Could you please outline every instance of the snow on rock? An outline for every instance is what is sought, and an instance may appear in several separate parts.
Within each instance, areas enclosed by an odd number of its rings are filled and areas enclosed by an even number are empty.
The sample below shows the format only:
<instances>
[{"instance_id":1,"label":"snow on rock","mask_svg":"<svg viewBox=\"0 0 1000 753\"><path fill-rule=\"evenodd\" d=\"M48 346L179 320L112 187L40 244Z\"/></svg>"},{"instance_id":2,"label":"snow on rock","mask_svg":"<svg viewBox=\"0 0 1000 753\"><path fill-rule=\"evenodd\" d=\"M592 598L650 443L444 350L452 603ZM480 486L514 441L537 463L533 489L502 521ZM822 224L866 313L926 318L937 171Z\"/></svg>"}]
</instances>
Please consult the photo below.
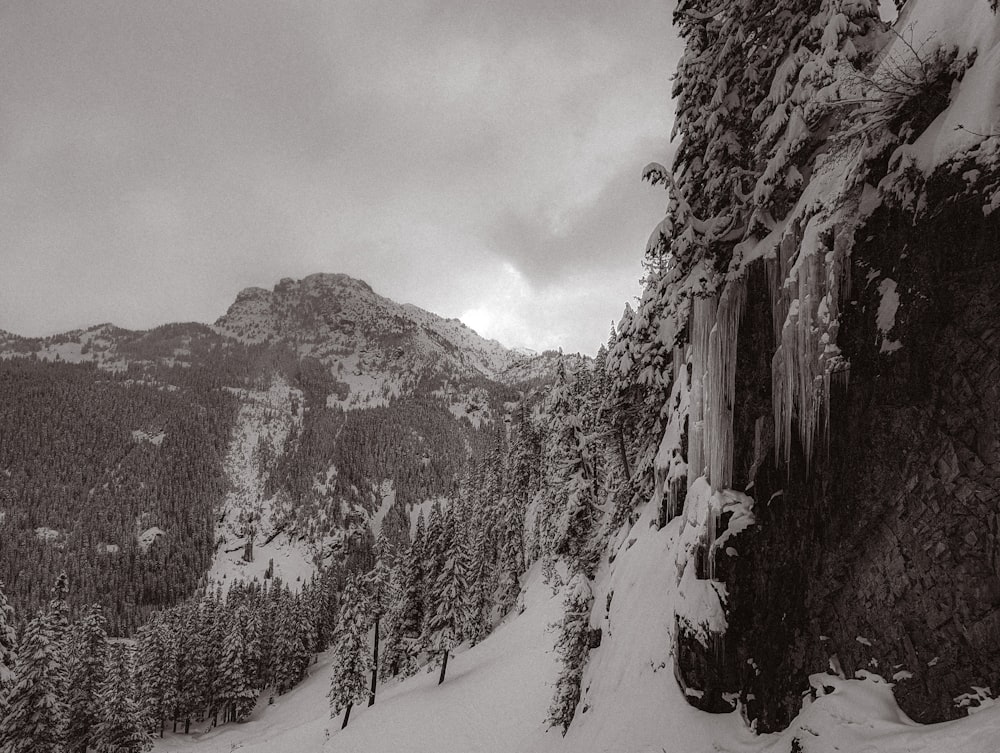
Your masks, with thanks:
<instances>
[{"instance_id":1,"label":"snow on rock","mask_svg":"<svg viewBox=\"0 0 1000 753\"><path fill-rule=\"evenodd\" d=\"M145 529L139 533L137 538L140 549L145 553L160 536L166 535L166 531L156 526Z\"/></svg>"},{"instance_id":2,"label":"snow on rock","mask_svg":"<svg viewBox=\"0 0 1000 753\"><path fill-rule=\"evenodd\" d=\"M964 693L958 696L954 699L955 705L961 708L966 708L969 715L982 712L984 710L998 705L998 699L995 698L990 687L972 686L971 692Z\"/></svg>"},{"instance_id":3,"label":"snow on rock","mask_svg":"<svg viewBox=\"0 0 1000 753\"><path fill-rule=\"evenodd\" d=\"M294 530L285 530L275 497L266 495L266 484L269 472L262 460L262 455L277 458L282 454L293 427L301 423L301 412L293 411L293 404L302 405L302 394L281 377L275 377L267 391L233 390L242 400L223 465L230 485L218 518L216 533L217 546L208 581L227 587L236 580L263 580L268 570L293 587L309 578L315 570L313 548L297 537ZM252 561L246 561L247 543L252 540Z\"/></svg>"},{"instance_id":4,"label":"snow on rock","mask_svg":"<svg viewBox=\"0 0 1000 753\"><path fill-rule=\"evenodd\" d=\"M941 48L956 47L961 57L975 51L977 56L975 62L952 93L950 105L912 145L903 149L913 156L917 165L927 173L982 141L984 135L1000 135L1000 16L992 12L988 3L983 0L910 0L895 25L901 34L884 53L883 60L912 60L913 56L907 45L911 44L926 56L939 44Z\"/></svg>"},{"instance_id":5,"label":"snow on rock","mask_svg":"<svg viewBox=\"0 0 1000 753\"><path fill-rule=\"evenodd\" d=\"M34 531L36 539L46 544L53 545L57 547L61 547L65 538L65 533L59 530L44 526L35 527Z\"/></svg>"},{"instance_id":6,"label":"snow on rock","mask_svg":"<svg viewBox=\"0 0 1000 753\"><path fill-rule=\"evenodd\" d=\"M166 432L162 431L148 432L144 430L133 430L131 434L134 442L138 443L147 442L155 446L161 446L166 436Z\"/></svg>"},{"instance_id":7,"label":"snow on rock","mask_svg":"<svg viewBox=\"0 0 1000 753\"><path fill-rule=\"evenodd\" d=\"M255 287L242 291L224 316L213 325L216 333L253 343L286 341L295 345L300 356L319 359L337 383L335 392L327 396L327 406L348 409L380 406L413 390L429 368L436 372L495 378L524 356L480 336L456 319L445 319L410 304L400 304L376 294L368 284L342 274L313 274L301 280L283 279L270 291Z\"/></svg>"},{"instance_id":8,"label":"snow on rock","mask_svg":"<svg viewBox=\"0 0 1000 753\"><path fill-rule=\"evenodd\" d=\"M888 334L895 325L896 314L899 306L899 296L897 290L897 283L889 277L882 280L879 286L880 303L877 315L877 327L883 334Z\"/></svg>"},{"instance_id":9,"label":"snow on rock","mask_svg":"<svg viewBox=\"0 0 1000 753\"><path fill-rule=\"evenodd\" d=\"M880 301L876 324L879 331L883 336L879 351L884 353L897 351L902 345L899 341L891 340L887 336L895 325L899 302L899 296L896 282L890 278L884 278L879 286Z\"/></svg>"},{"instance_id":10,"label":"snow on rock","mask_svg":"<svg viewBox=\"0 0 1000 753\"><path fill-rule=\"evenodd\" d=\"M994 707L972 718L926 726L911 721L899 708L892 695L892 684L864 671L859 671L857 679L847 680L828 674L813 675L810 679L816 699L807 703L789 728L782 733L761 738L772 742L757 749L763 753L786 753L793 740L798 740L800 750L810 753L974 753L995 753L1000 735L1000 715Z\"/></svg>"}]
</instances>

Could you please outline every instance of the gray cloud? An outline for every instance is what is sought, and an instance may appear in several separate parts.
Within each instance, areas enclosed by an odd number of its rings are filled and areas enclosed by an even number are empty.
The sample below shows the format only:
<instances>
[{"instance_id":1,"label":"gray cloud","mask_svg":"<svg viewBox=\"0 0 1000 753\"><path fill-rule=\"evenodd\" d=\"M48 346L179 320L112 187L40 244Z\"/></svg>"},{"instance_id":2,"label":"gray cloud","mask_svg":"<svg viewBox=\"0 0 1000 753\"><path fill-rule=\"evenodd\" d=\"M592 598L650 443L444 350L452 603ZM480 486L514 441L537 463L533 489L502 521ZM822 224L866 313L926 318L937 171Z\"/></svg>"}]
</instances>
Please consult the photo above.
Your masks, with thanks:
<instances>
[{"instance_id":1,"label":"gray cloud","mask_svg":"<svg viewBox=\"0 0 1000 753\"><path fill-rule=\"evenodd\" d=\"M207 2L14 2L0 8L0 218L0 328L38 335L107 320L137 328L173 320L214 320L242 287L320 271L342 271L367 279L379 292L451 316L469 315L483 332L515 344L593 350L636 287L643 244L662 207L663 197L639 182L638 169L664 151L669 127L668 78L678 46L669 31L669 9L658 2L451 2L211 3Z\"/></svg>"}]
</instances>

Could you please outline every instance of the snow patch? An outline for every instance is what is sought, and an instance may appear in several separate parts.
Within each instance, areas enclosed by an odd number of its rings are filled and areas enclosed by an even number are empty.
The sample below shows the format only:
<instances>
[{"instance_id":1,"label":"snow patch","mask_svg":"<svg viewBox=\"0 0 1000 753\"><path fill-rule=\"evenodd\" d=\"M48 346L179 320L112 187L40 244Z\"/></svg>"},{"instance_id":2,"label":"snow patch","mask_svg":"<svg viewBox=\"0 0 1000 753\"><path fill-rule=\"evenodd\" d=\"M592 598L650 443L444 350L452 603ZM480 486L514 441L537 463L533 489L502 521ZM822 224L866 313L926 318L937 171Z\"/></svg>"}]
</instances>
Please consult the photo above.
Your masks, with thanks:
<instances>
[{"instance_id":1,"label":"snow patch","mask_svg":"<svg viewBox=\"0 0 1000 753\"><path fill-rule=\"evenodd\" d=\"M55 546L60 549L64 543L65 537L65 533L59 530L44 526L35 527L34 531L36 539L46 544Z\"/></svg>"},{"instance_id":2,"label":"snow patch","mask_svg":"<svg viewBox=\"0 0 1000 753\"><path fill-rule=\"evenodd\" d=\"M378 537L381 532L383 520L396 501L396 492L393 481L389 480L384 480L381 484L378 491L381 502L378 508L373 515L371 521L371 529L374 537Z\"/></svg>"}]
</instances>

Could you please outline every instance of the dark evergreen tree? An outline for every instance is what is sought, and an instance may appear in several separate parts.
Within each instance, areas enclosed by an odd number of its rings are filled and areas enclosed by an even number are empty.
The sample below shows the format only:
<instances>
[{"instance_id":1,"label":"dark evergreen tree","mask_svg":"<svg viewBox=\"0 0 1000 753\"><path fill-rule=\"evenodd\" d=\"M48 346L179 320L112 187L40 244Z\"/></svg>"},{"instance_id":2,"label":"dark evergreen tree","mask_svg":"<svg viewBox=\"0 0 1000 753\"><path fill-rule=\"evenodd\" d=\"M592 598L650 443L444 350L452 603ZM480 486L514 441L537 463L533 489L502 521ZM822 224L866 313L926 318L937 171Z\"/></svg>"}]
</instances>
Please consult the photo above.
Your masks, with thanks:
<instances>
[{"instance_id":1,"label":"dark evergreen tree","mask_svg":"<svg viewBox=\"0 0 1000 753\"><path fill-rule=\"evenodd\" d=\"M379 668L379 644L381 623L391 606L390 598L391 572L389 561L392 555L387 539L380 533L376 540L375 551L375 565L366 577L365 584L370 618L372 622L373 636L373 653L369 705L374 705L377 688L377 679Z\"/></svg>"},{"instance_id":2,"label":"dark evergreen tree","mask_svg":"<svg viewBox=\"0 0 1000 753\"><path fill-rule=\"evenodd\" d=\"M413 649L414 637L406 632L407 615L411 601L406 598L406 586L415 582L412 573L407 573L406 565L412 560L409 549L401 563L392 569L389 591L388 608L384 621L382 654L379 663L379 673L383 680L399 675L406 677L413 675L418 670L416 653Z\"/></svg>"},{"instance_id":3,"label":"dark evergreen tree","mask_svg":"<svg viewBox=\"0 0 1000 753\"><path fill-rule=\"evenodd\" d=\"M220 669L218 701L223 711L223 722L240 720L252 711L257 699L257 693L253 684L253 672L255 668L250 665L246 641L244 635L244 626L248 620L245 611L241 609L231 620L224 641Z\"/></svg>"},{"instance_id":4,"label":"dark evergreen tree","mask_svg":"<svg viewBox=\"0 0 1000 753\"><path fill-rule=\"evenodd\" d=\"M400 640L406 639L406 656L413 658L420 649L420 639L423 634L425 615L424 609L425 567L424 553L426 542L422 512L418 517L414 538L403 559L400 581L401 585L397 613L395 620ZM411 666L412 662L408 661L404 663Z\"/></svg>"},{"instance_id":5,"label":"dark evergreen tree","mask_svg":"<svg viewBox=\"0 0 1000 753\"><path fill-rule=\"evenodd\" d=\"M163 736L167 718L174 718L177 706L178 664L177 648L178 640L167 617L156 612L151 621L142 627L137 635L137 687L142 708L147 718L150 731Z\"/></svg>"},{"instance_id":6,"label":"dark evergreen tree","mask_svg":"<svg viewBox=\"0 0 1000 753\"><path fill-rule=\"evenodd\" d=\"M467 581L468 564L462 540L453 538L446 553L444 564L439 573L435 587L437 594L437 607L429 625L435 636L435 643L441 659L441 670L438 683L442 683L445 678L449 653L462 638L464 626L469 616L463 609L464 596L468 588Z\"/></svg>"},{"instance_id":7,"label":"dark evergreen tree","mask_svg":"<svg viewBox=\"0 0 1000 753\"><path fill-rule=\"evenodd\" d=\"M492 599L488 589L490 581L486 539L487 527L482 520L469 523L472 528L465 533L463 539L467 554L467 579L466 588L461 597L463 601L462 610L466 621L464 631L471 644L475 645L487 635L491 627L491 617ZM501 605L505 602L501 595Z\"/></svg>"},{"instance_id":8,"label":"dark evergreen tree","mask_svg":"<svg viewBox=\"0 0 1000 753\"><path fill-rule=\"evenodd\" d=\"M437 609L437 598L436 581L444 561L445 553L445 543L444 516L441 505L440 500L434 500L428 520L426 534L421 551L423 559L422 564L423 583L422 590L423 602L422 607L423 621L421 631L425 638L430 636L430 622Z\"/></svg>"},{"instance_id":9,"label":"dark evergreen tree","mask_svg":"<svg viewBox=\"0 0 1000 753\"><path fill-rule=\"evenodd\" d=\"M147 727L143 712L134 695L134 649L125 643L116 642L109 648L104 676L99 692L100 718L93 731L93 745L98 753L144 753L152 748L153 741Z\"/></svg>"},{"instance_id":10,"label":"dark evergreen tree","mask_svg":"<svg viewBox=\"0 0 1000 753\"><path fill-rule=\"evenodd\" d=\"M290 590L285 586L281 589L273 589L275 607L274 640L271 657L271 672L276 691L280 695L291 689L301 678L304 670L302 658L310 656L305 643L307 636L303 631L299 613ZM304 664L308 667L308 658Z\"/></svg>"},{"instance_id":11,"label":"dark evergreen tree","mask_svg":"<svg viewBox=\"0 0 1000 753\"><path fill-rule=\"evenodd\" d=\"M103 680L108 643L104 617L100 606L94 605L85 610L80 619L70 627L67 653L68 707L67 753L87 753L88 746L92 745L93 730L99 718L98 692Z\"/></svg>"}]
</instances>

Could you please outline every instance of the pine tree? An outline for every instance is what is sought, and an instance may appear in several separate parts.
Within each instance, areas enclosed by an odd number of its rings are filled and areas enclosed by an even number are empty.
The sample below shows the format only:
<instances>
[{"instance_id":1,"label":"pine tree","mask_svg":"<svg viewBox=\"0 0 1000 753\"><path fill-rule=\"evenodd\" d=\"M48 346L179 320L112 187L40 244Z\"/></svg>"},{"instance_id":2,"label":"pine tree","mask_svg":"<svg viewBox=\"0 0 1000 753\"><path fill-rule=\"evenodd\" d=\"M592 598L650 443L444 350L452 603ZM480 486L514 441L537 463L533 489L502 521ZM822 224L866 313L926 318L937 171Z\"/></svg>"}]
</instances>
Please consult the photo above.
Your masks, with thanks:
<instances>
[{"instance_id":1,"label":"pine tree","mask_svg":"<svg viewBox=\"0 0 1000 753\"><path fill-rule=\"evenodd\" d=\"M312 612L306 601L306 596L303 592L293 599L298 639L296 652L293 659L296 672L294 683L298 683L305 677L310 664L316 651L317 635L312 618Z\"/></svg>"},{"instance_id":2,"label":"pine tree","mask_svg":"<svg viewBox=\"0 0 1000 753\"><path fill-rule=\"evenodd\" d=\"M108 652L104 678L99 691L99 720L94 729L93 742L97 753L144 753L152 748L153 742L145 722L141 708L135 698L133 678L134 650L126 643L118 642L113 644Z\"/></svg>"},{"instance_id":3,"label":"pine tree","mask_svg":"<svg viewBox=\"0 0 1000 753\"><path fill-rule=\"evenodd\" d=\"M467 531L463 537L468 557L467 562L467 585L462 597L463 603L462 607L466 622L464 631L471 644L475 645L487 635L491 626L491 618L490 614L492 603L488 589L489 578L486 557L486 525L481 521L477 521L472 532Z\"/></svg>"},{"instance_id":4,"label":"pine tree","mask_svg":"<svg viewBox=\"0 0 1000 753\"><path fill-rule=\"evenodd\" d=\"M379 644L381 621L390 608L390 589L391 571L389 565L391 554L388 543L384 535L380 532L376 540L375 551L375 564L366 579L365 584L370 615L373 625L373 654L370 693L368 705L373 705L376 697L379 662Z\"/></svg>"},{"instance_id":5,"label":"pine tree","mask_svg":"<svg viewBox=\"0 0 1000 753\"><path fill-rule=\"evenodd\" d=\"M565 615L556 647L561 663L561 669L554 696L549 709L549 723L553 726L561 726L564 735L572 720L581 694L581 680L589 649L589 619L594 596L587 579L582 573L576 573L567 585L567 594L564 601Z\"/></svg>"},{"instance_id":6,"label":"pine tree","mask_svg":"<svg viewBox=\"0 0 1000 753\"><path fill-rule=\"evenodd\" d=\"M415 655L411 648L412 638L406 634L405 627L408 608L405 589L407 582L412 582L412 578L407 578L405 566L410 559L408 555L403 559L402 563L393 568L390 580L388 602L389 606L384 619L383 646L378 668L380 677L384 680L399 675L406 677L414 675L418 668Z\"/></svg>"},{"instance_id":7,"label":"pine tree","mask_svg":"<svg viewBox=\"0 0 1000 753\"><path fill-rule=\"evenodd\" d=\"M404 558L401 601L401 635L416 638L421 635L424 621L424 607L425 571L424 554L425 540L422 514L418 518L415 537Z\"/></svg>"},{"instance_id":8,"label":"pine tree","mask_svg":"<svg viewBox=\"0 0 1000 753\"><path fill-rule=\"evenodd\" d=\"M181 718L184 722L184 734L189 732L192 715L203 708L204 694L204 673L200 657L204 655L205 651L202 645L205 638L200 628L198 604L191 602L174 611L172 615L172 628L179 637L179 643L177 651L177 680L175 721Z\"/></svg>"},{"instance_id":9,"label":"pine tree","mask_svg":"<svg viewBox=\"0 0 1000 753\"><path fill-rule=\"evenodd\" d=\"M156 613L150 621L140 629L137 635L137 682L141 706L146 715L150 732L159 732L160 738L164 734L166 719L174 717L177 704L178 639L162 614Z\"/></svg>"},{"instance_id":10,"label":"pine tree","mask_svg":"<svg viewBox=\"0 0 1000 753\"><path fill-rule=\"evenodd\" d=\"M68 712L65 694L66 684L64 644L59 638L59 616L50 610L29 621L20 645L18 660L15 668L16 680L8 699L8 712L0 722L0 749L5 753L62 753L65 749Z\"/></svg>"},{"instance_id":11,"label":"pine tree","mask_svg":"<svg viewBox=\"0 0 1000 753\"><path fill-rule=\"evenodd\" d=\"M250 687L259 692L266 687L266 674L263 644L263 602L259 600L251 607L246 623L244 642L244 662Z\"/></svg>"},{"instance_id":12,"label":"pine tree","mask_svg":"<svg viewBox=\"0 0 1000 753\"><path fill-rule=\"evenodd\" d=\"M100 607L95 605L86 610L79 621L71 627L67 655L67 673L69 684L68 707L67 752L72 753L85 753L91 743L93 731L99 717L98 692L102 682L108 645L104 616Z\"/></svg>"},{"instance_id":13,"label":"pine tree","mask_svg":"<svg viewBox=\"0 0 1000 753\"><path fill-rule=\"evenodd\" d=\"M366 701L369 696L368 674L372 669L371 656L368 651L366 621L364 615L364 594L356 576L352 575L345 586L334 646L334 661L330 693L331 716L335 716L344 711L342 728L347 726L352 706Z\"/></svg>"},{"instance_id":14,"label":"pine tree","mask_svg":"<svg viewBox=\"0 0 1000 753\"><path fill-rule=\"evenodd\" d=\"M248 621L245 609L241 608L231 619L224 641L221 663L218 701L223 710L223 722L240 720L252 711L257 699L257 693L253 684L252 674L255 669L248 660L247 645L244 636L244 626Z\"/></svg>"},{"instance_id":15,"label":"pine tree","mask_svg":"<svg viewBox=\"0 0 1000 753\"><path fill-rule=\"evenodd\" d=\"M304 636L300 619L294 600L287 586L278 590L275 599L276 608L271 663L271 673L276 691L280 695L294 687L301 677L303 669L303 656L309 657L304 641Z\"/></svg>"},{"instance_id":16,"label":"pine tree","mask_svg":"<svg viewBox=\"0 0 1000 753\"><path fill-rule=\"evenodd\" d=\"M201 707L213 717L213 726L218 724L219 694L221 679L221 660L226 626L225 611L221 593L217 591L214 595L206 595L201 601L199 619L201 637L198 656L201 671L200 684Z\"/></svg>"},{"instance_id":17,"label":"pine tree","mask_svg":"<svg viewBox=\"0 0 1000 753\"><path fill-rule=\"evenodd\" d=\"M423 601L422 609L423 619L421 630L425 637L430 635L430 622L437 609L437 600L438 596L435 585L443 564L445 549L443 512L439 501L435 501L431 509L422 550L423 559L422 563L423 585L422 591Z\"/></svg>"},{"instance_id":18,"label":"pine tree","mask_svg":"<svg viewBox=\"0 0 1000 753\"><path fill-rule=\"evenodd\" d=\"M585 432L580 419L574 415L567 415L564 420L560 451L558 472L561 478L561 487L557 495L560 502L554 527L554 553L568 556L576 568L588 570L592 565L584 555L594 520L598 512L597 478L593 437Z\"/></svg>"},{"instance_id":19,"label":"pine tree","mask_svg":"<svg viewBox=\"0 0 1000 753\"><path fill-rule=\"evenodd\" d=\"M444 564L439 573L435 587L437 594L437 608L430 621L430 628L436 635L437 647L441 657L441 671L438 683L444 682L450 650L462 639L464 626L468 620L468 615L463 609L465 593L468 589L467 576L469 566L462 540L452 537Z\"/></svg>"},{"instance_id":20,"label":"pine tree","mask_svg":"<svg viewBox=\"0 0 1000 753\"><path fill-rule=\"evenodd\" d=\"M523 527L524 529L523 513L514 499L504 499L499 513L500 519L498 529L500 544L497 570L498 578L497 600L501 613L507 613L514 605L520 592L520 584L519 577L524 570Z\"/></svg>"},{"instance_id":21,"label":"pine tree","mask_svg":"<svg viewBox=\"0 0 1000 753\"><path fill-rule=\"evenodd\" d=\"M8 603L3 590L3 585L0 581L0 720L6 715L8 707L8 696L15 682L14 668L16 661L16 634L13 623L14 619L13 609Z\"/></svg>"}]
</instances>

